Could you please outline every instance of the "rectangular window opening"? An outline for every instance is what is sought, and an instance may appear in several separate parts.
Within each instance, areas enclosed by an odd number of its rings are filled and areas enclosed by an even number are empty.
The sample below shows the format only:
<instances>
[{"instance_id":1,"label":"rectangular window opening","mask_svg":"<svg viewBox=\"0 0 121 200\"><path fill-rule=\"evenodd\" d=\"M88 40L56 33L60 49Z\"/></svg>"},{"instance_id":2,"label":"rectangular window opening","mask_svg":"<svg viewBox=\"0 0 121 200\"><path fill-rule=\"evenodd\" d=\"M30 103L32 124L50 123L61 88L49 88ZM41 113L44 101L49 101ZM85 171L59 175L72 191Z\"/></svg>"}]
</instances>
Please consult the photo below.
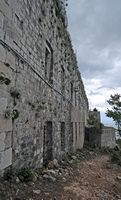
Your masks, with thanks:
<instances>
[{"instance_id":1,"label":"rectangular window opening","mask_svg":"<svg viewBox=\"0 0 121 200\"><path fill-rule=\"evenodd\" d=\"M62 95L65 95L65 71L62 65L61 68L61 91Z\"/></svg>"},{"instance_id":2,"label":"rectangular window opening","mask_svg":"<svg viewBox=\"0 0 121 200\"><path fill-rule=\"evenodd\" d=\"M53 82L53 51L51 46L49 42L46 41L45 56L45 76L50 83L52 84Z\"/></svg>"},{"instance_id":3,"label":"rectangular window opening","mask_svg":"<svg viewBox=\"0 0 121 200\"><path fill-rule=\"evenodd\" d=\"M65 122L61 122L61 150L64 151L65 149Z\"/></svg>"}]
</instances>

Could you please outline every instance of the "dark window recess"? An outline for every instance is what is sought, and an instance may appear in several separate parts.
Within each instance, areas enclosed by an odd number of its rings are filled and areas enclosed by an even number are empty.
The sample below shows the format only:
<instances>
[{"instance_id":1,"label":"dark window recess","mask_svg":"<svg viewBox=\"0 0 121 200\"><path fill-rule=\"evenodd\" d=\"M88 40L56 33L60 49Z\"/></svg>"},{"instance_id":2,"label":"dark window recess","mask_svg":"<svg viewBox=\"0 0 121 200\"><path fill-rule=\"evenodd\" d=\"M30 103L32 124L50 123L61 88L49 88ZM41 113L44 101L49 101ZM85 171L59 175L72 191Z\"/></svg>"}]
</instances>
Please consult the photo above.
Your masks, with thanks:
<instances>
[{"instance_id":1,"label":"dark window recess","mask_svg":"<svg viewBox=\"0 0 121 200\"><path fill-rule=\"evenodd\" d=\"M75 92L74 94L75 98L75 106L77 106L77 91L75 89L74 93Z\"/></svg>"},{"instance_id":2,"label":"dark window recess","mask_svg":"<svg viewBox=\"0 0 121 200\"><path fill-rule=\"evenodd\" d=\"M70 139L70 145L72 148L73 144L73 122L71 122L71 124L70 129L71 127L70 134L71 132Z\"/></svg>"},{"instance_id":3,"label":"dark window recess","mask_svg":"<svg viewBox=\"0 0 121 200\"><path fill-rule=\"evenodd\" d=\"M79 121L79 135L81 135L81 123Z\"/></svg>"},{"instance_id":4,"label":"dark window recess","mask_svg":"<svg viewBox=\"0 0 121 200\"><path fill-rule=\"evenodd\" d=\"M53 158L53 150L52 152L53 144L53 140L52 136L53 130L52 123L53 122L50 121L46 122L46 123L44 127L44 134L43 149L43 165L46 166L50 160L51 161Z\"/></svg>"},{"instance_id":5,"label":"dark window recess","mask_svg":"<svg viewBox=\"0 0 121 200\"><path fill-rule=\"evenodd\" d=\"M61 92L63 96L65 93L65 71L62 65L61 68Z\"/></svg>"},{"instance_id":6,"label":"dark window recess","mask_svg":"<svg viewBox=\"0 0 121 200\"><path fill-rule=\"evenodd\" d=\"M45 57L45 76L52 85L53 82L53 51L49 43L47 42L46 42Z\"/></svg>"},{"instance_id":7,"label":"dark window recess","mask_svg":"<svg viewBox=\"0 0 121 200\"><path fill-rule=\"evenodd\" d=\"M71 83L71 100L73 103L73 83Z\"/></svg>"},{"instance_id":8,"label":"dark window recess","mask_svg":"<svg viewBox=\"0 0 121 200\"><path fill-rule=\"evenodd\" d=\"M61 150L64 151L65 149L65 123L63 122L61 122Z\"/></svg>"},{"instance_id":9,"label":"dark window recess","mask_svg":"<svg viewBox=\"0 0 121 200\"><path fill-rule=\"evenodd\" d=\"M77 144L77 122L75 122L75 138Z\"/></svg>"},{"instance_id":10,"label":"dark window recess","mask_svg":"<svg viewBox=\"0 0 121 200\"><path fill-rule=\"evenodd\" d=\"M39 17L38 21L39 23L40 25L42 21L40 17Z\"/></svg>"},{"instance_id":11,"label":"dark window recess","mask_svg":"<svg viewBox=\"0 0 121 200\"><path fill-rule=\"evenodd\" d=\"M80 110L81 108L81 98L82 97L78 96L78 102L79 106L78 104Z\"/></svg>"}]
</instances>

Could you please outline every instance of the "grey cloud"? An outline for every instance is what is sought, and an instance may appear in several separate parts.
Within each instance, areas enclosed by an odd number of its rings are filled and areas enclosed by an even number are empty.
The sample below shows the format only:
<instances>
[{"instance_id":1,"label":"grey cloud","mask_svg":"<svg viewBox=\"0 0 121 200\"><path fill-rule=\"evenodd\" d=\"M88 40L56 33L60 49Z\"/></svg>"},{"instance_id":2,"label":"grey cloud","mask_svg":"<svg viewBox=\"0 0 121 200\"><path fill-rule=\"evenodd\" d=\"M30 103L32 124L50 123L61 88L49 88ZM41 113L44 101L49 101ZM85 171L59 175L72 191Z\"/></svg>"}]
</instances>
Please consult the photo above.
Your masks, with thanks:
<instances>
[{"instance_id":1,"label":"grey cloud","mask_svg":"<svg viewBox=\"0 0 121 200\"><path fill-rule=\"evenodd\" d=\"M82 40L83 42L83 36L85 39L85 41L89 41L93 42L93 45L97 45L98 43L98 47L100 50L99 45L101 47L108 46L106 45L110 43L108 42L114 42L119 41L119 40L121 33L121 29L120 25L121 17L120 11L121 5L121 1L119 0L114 1L114 0L86 0L77 0L76 3L72 0L70 0L69 3L70 6L69 11L70 28L73 35L77 36L75 37L73 36L74 41ZM71 27L72 25L73 29L72 31Z\"/></svg>"},{"instance_id":2,"label":"grey cloud","mask_svg":"<svg viewBox=\"0 0 121 200\"><path fill-rule=\"evenodd\" d=\"M105 89L109 89L114 90L115 88L114 87L110 87L106 85L104 85L102 86L97 88L97 90Z\"/></svg>"},{"instance_id":3,"label":"grey cloud","mask_svg":"<svg viewBox=\"0 0 121 200\"><path fill-rule=\"evenodd\" d=\"M100 94L101 93L97 92L90 91L89 95L92 96Z\"/></svg>"},{"instance_id":4,"label":"grey cloud","mask_svg":"<svg viewBox=\"0 0 121 200\"><path fill-rule=\"evenodd\" d=\"M71 34L72 40L77 53L78 61L80 70L83 77L87 79L100 78L107 87L116 87L121 86L121 80L120 76L121 72L121 67L116 70L115 61L118 60L121 64L121 5L121 0L76 0L77 1L69 0L68 14L69 22L69 30Z\"/></svg>"}]
</instances>

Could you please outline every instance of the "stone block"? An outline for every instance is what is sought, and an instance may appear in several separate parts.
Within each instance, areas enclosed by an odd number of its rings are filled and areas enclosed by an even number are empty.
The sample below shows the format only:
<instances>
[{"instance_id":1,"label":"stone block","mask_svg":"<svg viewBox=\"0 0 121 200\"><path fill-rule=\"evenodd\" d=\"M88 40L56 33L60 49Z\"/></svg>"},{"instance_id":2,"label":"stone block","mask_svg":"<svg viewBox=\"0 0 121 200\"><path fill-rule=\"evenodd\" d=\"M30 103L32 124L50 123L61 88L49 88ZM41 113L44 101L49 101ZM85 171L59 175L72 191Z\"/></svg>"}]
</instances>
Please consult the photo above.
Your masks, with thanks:
<instances>
[{"instance_id":1,"label":"stone block","mask_svg":"<svg viewBox=\"0 0 121 200\"><path fill-rule=\"evenodd\" d=\"M1 28L0 33L0 40L4 40L4 37L5 33Z\"/></svg>"},{"instance_id":2,"label":"stone block","mask_svg":"<svg viewBox=\"0 0 121 200\"><path fill-rule=\"evenodd\" d=\"M34 140L34 145L36 145L37 141L36 142L36 137Z\"/></svg>"},{"instance_id":3,"label":"stone block","mask_svg":"<svg viewBox=\"0 0 121 200\"><path fill-rule=\"evenodd\" d=\"M19 3L19 1L13 0L11 2L11 7L13 11L14 9L14 12L19 13L21 9L22 2Z\"/></svg>"},{"instance_id":4,"label":"stone block","mask_svg":"<svg viewBox=\"0 0 121 200\"><path fill-rule=\"evenodd\" d=\"M6 56L6 50L0 43L0 60L1 62L5 62ZM0 65L1 65L1 64L0 63Z\"/></svg>"},{"instance_id":5,"label":"stone block","mask_svg":"<svg viewBox=\"0 0 121 200\"><path fill-rule=\"evenodd\" d=\"M0 12L0 29L4 28L3 27L4 16L2 12Z\"/></svg>"},{"instance_id":6,"label":"stone block","mask_svg":"<svg viewBox=\"0 0 121 200\"><path fill-rule=\"evenodd\" d=\"M5 149L7 149L11 147L11 139L12 133L13 132L9 131L7 133L6 131L5 138Z\"/></svg>"},{"instance_id":7,"label":"stone block","mask_svg":"<svg viewBox=\"0 0 121 200\"><path fill-rule=\"evenodd\" d=\"M9 35L5 34L5 41L7 44L8 45L12 48L13 48L13 41Z\"/></svg>"},{"instance_id":8,"label":"stone block","mask_svg":"<svg viewBox=\"0 0 121 200\"><path fill-rule=\"evenodd\" d=\"M2 72L6 74L10 73L9 72L9 68L2 62L0 62L0 72ZM5 58L4 63L6 59L7 58Z\"/></svg>"},{"instance_id":9,"label":"stone block","mask_svg":"<svg viewBox=\"0 0 121 200\"><path fill-rule=\"evenodd\" d=\"M12 164L12 148L11 148L9 149L8 149L5 151L0 152L0 170L2 170L6 168Z\"/></svg>"},{"instance_id":10,"label":"stone block","mask_svg":"<svg viewBox=\"0 0 121 200\"><path fill-rule=\"evenodd\" d=\"M0 11L1 11L9 18L7 19L12 19L12 11L10 7L6 4L4 0L0 0Z\"/></svg>"},{"instance_id":11,"label":"stone block","mask_svg":"<svg viewBox=\"0 0 121 200\"><path fill-rule=\"evenodd\" d=\"M16 59L14 55L10 52L7 51L6 58L6 63L8 63L12 69L13 68L15 71L16 69Z\"/></svg>"},{"instance_id":12,"label":"stone block","mask_svg":"<svg viewBox=\"0 0 121 200\"><path fill-rule=\"evenodd\" d=\"M0 62L0 72L4 73L11 81L13 76L11 68L7 66L7 65L2 62ZM4 62L6 63L7 62L6 58ZM10 64L10 62L8 63L6 64ZM12 62L11 63L15 62L14 61ZM13 65L11 66L16 66L14 65Z\"/></svg>"},{"instance_id":13,"label":"stone block","mask_svg":"<svg viewBox=\"0 0 121 200\"><path fill-rule=\"evenodd\" d=\"M5 111L7 106L7 98L0 98L0 112L2 115Z\"/></svg>"},{"instance_id":14,"label":"stone block","mask_svg":"<svg viewBox=\"0 0 121 200\"><path fill-rule=\"evenodd\" d=\"M43 164L43 158L41 158L40 163L41 164Z\"/></svg>"},{"instance_id":15,"label":"stone block","mask_svg":"<svg viewBox=\"0 0 121 200\"><path fill-rule=\"evenodd\" d=\"M4 151L5 147L5 133L0 133L0 152L3 151Z\"/></svg>"},{"instance_id":16,"label":"stone block","mask_svg":"<svg viewBox=\"0 0 121 200\"><path fill-rule=\"evenodd\" d=\"M0 117L0 132L12 131L12 120L11 119L7 119Z\"/></svg>"},{"instance_id":17,"label":"stone block","mask_svg":"<svg viewBox=\"0 0 121 200\"><path fill-rule=\"evenodd\" d=\"M40 153L40 149L37 149L37 155L41 154Z\"/></svg>"}]
</instances>

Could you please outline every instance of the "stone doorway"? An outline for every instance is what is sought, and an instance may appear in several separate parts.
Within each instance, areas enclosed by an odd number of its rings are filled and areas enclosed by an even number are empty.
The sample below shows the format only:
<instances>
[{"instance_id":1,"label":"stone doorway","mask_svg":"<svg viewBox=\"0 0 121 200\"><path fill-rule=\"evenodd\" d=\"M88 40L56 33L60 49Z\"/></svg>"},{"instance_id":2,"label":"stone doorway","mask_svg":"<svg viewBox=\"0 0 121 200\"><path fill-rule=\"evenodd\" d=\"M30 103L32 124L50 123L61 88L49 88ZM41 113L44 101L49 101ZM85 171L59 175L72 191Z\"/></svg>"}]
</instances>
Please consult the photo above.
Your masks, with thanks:
<instances>
[{"instance_id":1,"label":"stone doorway","mask_svg":"<svg viewBox=\"0 0 121 200\"><path fill-rule=\"evenodd\" d=\"M73 122L71 122L70 125L70 151L73 151L73 141L74 143L73 136Z\"/></svg>"},{"instance_id":2,"label":"stone doorway","mask_svg":"<svg viewBox=\"0 0 121 200\"><path fill-rule=\"evenodd\" d=\"M61 122L61 150L64 151L65 151L65 122Z\"/></svg>"},{"instance_id":3,"label":"stone doorway","mask_svg":"<svg viewBox=\"0 0 121 200\"><path fill-rule=\"evenodd\" d=\"M47 121L44 127L44 134L43 149L44 149L43 152L43 165L46 166L50 160L51 161L53 158L53 153L52 148L53 150L52 146L53 148L53 141L52 134L53 130L52 123L51 121Z\"/></svg>"}]
</instances>

